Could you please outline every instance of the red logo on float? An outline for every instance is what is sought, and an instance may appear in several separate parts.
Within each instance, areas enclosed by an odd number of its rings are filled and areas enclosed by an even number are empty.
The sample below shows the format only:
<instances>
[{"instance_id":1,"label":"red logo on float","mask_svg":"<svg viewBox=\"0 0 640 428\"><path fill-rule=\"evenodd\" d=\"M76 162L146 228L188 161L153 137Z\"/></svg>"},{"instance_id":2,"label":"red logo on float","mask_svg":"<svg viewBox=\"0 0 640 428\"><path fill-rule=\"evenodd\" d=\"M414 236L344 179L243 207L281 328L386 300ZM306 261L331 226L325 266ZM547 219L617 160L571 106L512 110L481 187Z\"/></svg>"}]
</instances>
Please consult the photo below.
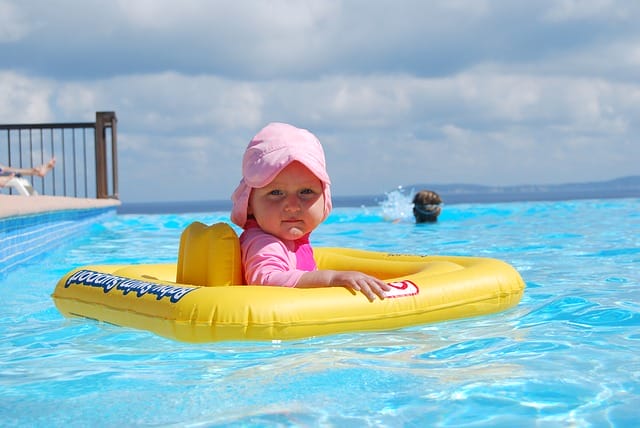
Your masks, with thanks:
<instances>
[{"instance_id":1,"label":"red logo on float","mask_svg":"<svg viewBox=\"0 0 640 428\"><path fill-rule=\"evenodd\" d=\"M416 284L409 280L401 280L403 281L389 283L387 284L393 288L390 290L385 292L385 297L390 298L402 297L415 295L419 293L419 289Z\"/></svg>"}]
</instances>

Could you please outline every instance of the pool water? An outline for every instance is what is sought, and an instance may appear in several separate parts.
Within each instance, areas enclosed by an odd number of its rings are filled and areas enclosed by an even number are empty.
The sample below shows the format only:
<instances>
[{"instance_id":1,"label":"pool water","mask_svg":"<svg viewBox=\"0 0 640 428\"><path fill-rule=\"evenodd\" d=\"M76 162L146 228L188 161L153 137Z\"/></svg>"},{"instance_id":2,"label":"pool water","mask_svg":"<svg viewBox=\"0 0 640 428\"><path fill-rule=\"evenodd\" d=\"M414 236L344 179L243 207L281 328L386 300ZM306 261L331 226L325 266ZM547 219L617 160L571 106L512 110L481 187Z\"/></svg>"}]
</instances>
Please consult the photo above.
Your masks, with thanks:
<instances>
[{"instance_id":1,"label":"pool water","mask_svg":"<svg viewBox=\"0 0 640 428\"><path fill-rule=\"evenodd\" d=\"M181 230L194 220L210 223L228 220L229 213L162 215L114 215L71 242L63 242L29 266L18 268L0 280L3 303L0 313L0 426L181 426L202 427L227 426L376 426L394 427L459 426L636 427L640 411L640 214L638 198L608 200L454 205L445 206L438 224L414 225L397 203L391 213L387 207L338 208L312 236L313 245L341 246L396 252L494 257L507 261L517 268L528 285L520 305L500 314L381 332L355 333L279 342L226 342L202 344L179 343L149 333L83 319L66 319L57 312L50 296L58 279L76 265L104 263L174 262Z\"/></svg>"}]
</instances>

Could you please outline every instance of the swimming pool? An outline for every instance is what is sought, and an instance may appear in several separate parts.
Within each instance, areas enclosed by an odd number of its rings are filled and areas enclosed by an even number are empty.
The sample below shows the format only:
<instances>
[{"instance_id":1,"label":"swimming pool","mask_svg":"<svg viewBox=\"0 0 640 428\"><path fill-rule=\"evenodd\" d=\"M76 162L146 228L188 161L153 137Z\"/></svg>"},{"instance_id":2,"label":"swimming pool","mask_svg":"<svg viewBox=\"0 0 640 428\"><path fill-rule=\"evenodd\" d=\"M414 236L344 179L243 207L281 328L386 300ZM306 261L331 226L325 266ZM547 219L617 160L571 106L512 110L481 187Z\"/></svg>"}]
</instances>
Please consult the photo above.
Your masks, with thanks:
<instances>
[{"instance_id":1,"label":"swimming pool","mask_svg":"<svg viewBox=\"0 0 640 428\"><path fill-rule=\"evenodd\" d=\"M66 320L56 311L50 296L57 280L74 266L93 263L175 262L179 233L194 219L208 223L228 220L228 212L185 215L118 215L92 227L84 237L60 244L28 268L22 266L0 280L3 305L0 311L0 424L10 426L432 426L635 426L640 406L640 215L637 198L582 201L447 205L437 225L385 222L383 208L338 208L313 236L313 244L413 253L486 256L502 259L514 265L528 284L522 301L516 308L496 315L427 325L388 332L337 335L289 342L228 342L204 344L179 343L147 333L82 319Z\"/></svg>"}]
</instances>

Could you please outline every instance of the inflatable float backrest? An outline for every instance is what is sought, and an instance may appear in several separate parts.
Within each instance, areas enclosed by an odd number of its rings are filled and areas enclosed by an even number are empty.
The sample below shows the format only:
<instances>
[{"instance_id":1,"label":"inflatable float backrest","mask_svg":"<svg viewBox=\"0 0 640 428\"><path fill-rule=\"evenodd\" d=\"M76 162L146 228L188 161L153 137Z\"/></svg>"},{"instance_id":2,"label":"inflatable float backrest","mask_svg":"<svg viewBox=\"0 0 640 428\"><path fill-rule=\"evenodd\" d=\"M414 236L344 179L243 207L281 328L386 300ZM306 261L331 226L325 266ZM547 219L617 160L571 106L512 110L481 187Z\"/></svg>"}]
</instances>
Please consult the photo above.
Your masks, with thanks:
<instances>
[{"instance_id":1,"label":"inflatable float backrest","mask_svg":"<svg viewBox=\"0 0 640 428\"><path fill-rule=\"evenodd\" d=\"M181 236L178 257L176 281L178 283L202 286L224 286L234 284L242 284L242 274L240 246L238 236L229 224L220 222L209 226L199 222L194 222L185 229Z\"/></svg>"}]
</instances>

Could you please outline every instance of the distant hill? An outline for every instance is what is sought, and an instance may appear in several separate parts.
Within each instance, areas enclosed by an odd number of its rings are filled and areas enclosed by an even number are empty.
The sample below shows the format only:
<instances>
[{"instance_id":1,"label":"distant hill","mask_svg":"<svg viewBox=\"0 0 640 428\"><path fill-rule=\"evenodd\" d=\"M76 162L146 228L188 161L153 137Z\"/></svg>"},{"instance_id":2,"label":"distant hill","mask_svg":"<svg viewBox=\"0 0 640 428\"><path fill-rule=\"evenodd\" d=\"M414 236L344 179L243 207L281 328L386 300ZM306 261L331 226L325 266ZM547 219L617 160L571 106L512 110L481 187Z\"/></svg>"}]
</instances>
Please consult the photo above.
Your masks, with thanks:
<instances>
[{"instance_id":1,"label":"distant hill","mask_svg":"<svg viewBox=\"0 0 640 428\"><path fill-rule=\"evenodd\" d=\"M490 202L552 200L563 200L578 199L640 197L640 176L628 176L607 181L595 182L571 183L547 185L488 186L471 184L416 184L403 186L408 189L429 189L438 192L446 203L483 202Z\"/></svg>"},{"instance_id":2,"label":"distant hill","mask_svg":"<svg viewBox=\"0 0 640 428\"><path fill-rule=\"evenodd\" d=\"M479 203L558 200L640 197L640 176L630 176L602 182L573 183L553 185L488 186L469 184L418 184L403 186L407 190L431 189L439 193L446 204L467 203ZM166 213L207 212L226 210L231 210L231 200L210 200L202 201L124 203L116 210L121 214L135 213L154 214ZM379 195L341 196L333 196L332 200L335 207L345 207L376 206L386 199L386 194Z\"/></svg>"}]
</instances>

